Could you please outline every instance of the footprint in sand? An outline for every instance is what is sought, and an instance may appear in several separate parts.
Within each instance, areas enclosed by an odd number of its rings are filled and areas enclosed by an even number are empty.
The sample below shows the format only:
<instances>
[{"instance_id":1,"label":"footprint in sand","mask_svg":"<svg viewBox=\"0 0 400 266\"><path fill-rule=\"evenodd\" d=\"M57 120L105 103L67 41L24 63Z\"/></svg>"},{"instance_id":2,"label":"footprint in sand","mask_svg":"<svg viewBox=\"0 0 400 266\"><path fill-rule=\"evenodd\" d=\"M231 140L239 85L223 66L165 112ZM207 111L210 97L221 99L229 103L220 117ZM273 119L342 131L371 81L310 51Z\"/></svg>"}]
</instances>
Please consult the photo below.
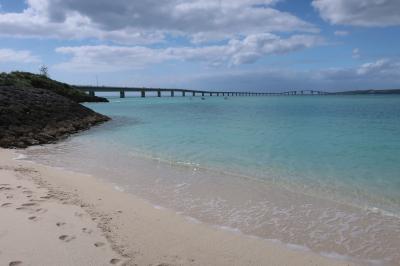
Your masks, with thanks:
<instances>
[{"instance_id":1,"label":"footprint in sand","mask_svg":"<svg viewBox=\"0 0 400 266\"><path fill-rule=\"evenodd\" d=\"M37 206L38 204L34 202L28 202L30 203L25 203L20 206L22 206L26 207L31 206Z\"/></svg>"},{"instance_id":2,"label":"footprint in sand","mask_svg":"<svg viewBox=\"0 0 400 266\"><path fill-rule=\"evenodd\" d=\"M57 222L56 225L58 227L60 227L66 224L65 222Z\"/></svg>"},{"instance_id":3,"label":"footprint in sand","mask_svg":"<svg viewBox=\"0 0 400 266\"><path fill-rule=\"evenodd\" d=\"M86 233L87 234L91 234L93 231L90 229L86 228L82 228L82 232Z\"/></svg>"},{"instance_id":4,"label":"footprint in sand","mask_svg":"<svg viewBox=\"0 0 400 266\"><path fill-rule=\"evenodd\" d=\"M75 216L78 217L82 217L86 214L83 213L75 212Z\"/></svg>"},{"instance_id":5,"label":"footprint in sand","mask_svg":"<svg viewBox=\"0 0 400 266\"><path fill-rule=\"evenodd\" d=\"M9 266L15 266L22 265L22 261L13 261L9 263Z\"/></svg>"},{"instance_id":6,"label":"footprint in sand","mask_svg":"<svg viewBox=\"0 0 400 266\"><path fill-rule=\"evenodd\" d=\"M39 208L34 211L37 213L38 213L42 214L48 211L46 210L48 209Z\"/></svg>"},{"instance_id":7,"label":"footprint in sand","mask_svg":"<svg viewBox=\"0 0 400 266\"><path fill-rule=\"evenodd\" d=\"M0 189L0 191L7 190L12 190L12 188L5 186L1 186Z\"/></svg>"},{"instance_id":8,"label":"footprint in sand","mask_svg":"<svg viewBox=\"0 0 400 266\"><path fill-rule=\"evenodd\" d=\"M110 264L113 264L114 265L120 262L120 259L116 259L114 258L110 260Z\"/></svg>"},{"instance_id":9,"label":"footprint in sand","mask_svg":"<svg viewBox=\"0 0 400 266\"><path fill-rule=\"evenodd\" d=\"M65 242L69 242L75 239L75 236L62 235L58 237L60 238L59 239Z\"/></svg>"},{"instance_id":10,"label":"footprint in sand","mask_svg":"<svg viewBox=\"0 0 400 266\"><path fill-rule=\"evenodd\" d=\"M6 207L12 204L10 203L4 203L0 206L2 207Z\"/></svg>"},{"instance_id":11,"label":"footprint in sand","mask_svg":"<svg viewBox=\"0 0 400 266\"><path fill-rule=\"evenodd\" d=\"M94 244L96 247L100 247L105 245L105 243L101 242L97 242Z\"/></svg>"},{"instance_id":12,"label":"footprint in sand","mask_svg":"<svg viewBox=\"0 0 400 266\"><path fill-rule=\"evenodd\" d=\"M32 216L27 219L32 220L34 221L38 219L37 218L36 216Z\"/></svg>"}]
</instances>

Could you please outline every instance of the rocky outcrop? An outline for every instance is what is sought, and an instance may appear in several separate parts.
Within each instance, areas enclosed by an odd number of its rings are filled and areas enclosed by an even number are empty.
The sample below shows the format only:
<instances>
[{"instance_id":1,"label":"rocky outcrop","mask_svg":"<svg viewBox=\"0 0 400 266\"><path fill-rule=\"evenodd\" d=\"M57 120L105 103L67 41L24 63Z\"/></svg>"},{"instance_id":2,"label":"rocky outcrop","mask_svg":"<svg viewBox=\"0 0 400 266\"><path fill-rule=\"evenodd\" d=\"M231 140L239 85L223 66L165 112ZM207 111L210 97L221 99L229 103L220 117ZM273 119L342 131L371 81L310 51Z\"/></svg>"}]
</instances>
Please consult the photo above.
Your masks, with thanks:
<instances>
[{"instance_id":1,"label":"rocky outcrop","mask_svg":"<svg viewBox=\"0 0 400 266\"><path fill-rule=\"evenodd\" d=\"M107 121L109 118L95 112L73 100L47 89L42 89L27 87L0 87L0 147L9 148L24 148L31 145L50 143L54 142L76 132L87 129L94 125Z\"/></svg>"},{"instance_id":2,"label":"rocky outcrop","mask_svg":"<svg viewBox=\"0 0 400 266\"><path fill-rule=\"evenodd\" d=\"M36 74L27 72L14 71L10 73L0 73L0 86L9 86L27 88L37 88L49 90L58 94L66 97L76 102L109 102L106 98L94 96L89 95L75 88L74 86L54 80L46 76Z\"/></svg>"}]
</instances>

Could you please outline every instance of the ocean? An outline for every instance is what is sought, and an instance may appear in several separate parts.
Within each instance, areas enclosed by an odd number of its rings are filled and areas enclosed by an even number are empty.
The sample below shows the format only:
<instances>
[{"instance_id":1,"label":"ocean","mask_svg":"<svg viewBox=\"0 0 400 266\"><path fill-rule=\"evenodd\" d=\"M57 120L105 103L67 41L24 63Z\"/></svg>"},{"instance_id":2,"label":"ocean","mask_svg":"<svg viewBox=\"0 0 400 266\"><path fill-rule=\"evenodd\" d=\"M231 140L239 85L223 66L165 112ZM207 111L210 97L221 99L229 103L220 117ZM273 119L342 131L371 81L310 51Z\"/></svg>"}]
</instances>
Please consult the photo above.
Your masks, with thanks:
<instances>
[{"instance_id":1,"label":"ocean","mask_svg":"<svg viewBox=\"0 0 400 266\"><path fill-rule=\"evenodd\" d=\"M116 188L137 195L157 207L170 209L187 217L189 221L205 223L235 232L286 244L290 247L310 250L324 255L357 261L366 264L398 265L400 261L400 96L384 95L360 96L289 96L243 97L185 97L111 98L108 104L85 104L91 108L114 119L110 122L73 136L60 143L30 148L22 152L32 161L95 175L114 184Z\"/></svg>"}]
</instances>

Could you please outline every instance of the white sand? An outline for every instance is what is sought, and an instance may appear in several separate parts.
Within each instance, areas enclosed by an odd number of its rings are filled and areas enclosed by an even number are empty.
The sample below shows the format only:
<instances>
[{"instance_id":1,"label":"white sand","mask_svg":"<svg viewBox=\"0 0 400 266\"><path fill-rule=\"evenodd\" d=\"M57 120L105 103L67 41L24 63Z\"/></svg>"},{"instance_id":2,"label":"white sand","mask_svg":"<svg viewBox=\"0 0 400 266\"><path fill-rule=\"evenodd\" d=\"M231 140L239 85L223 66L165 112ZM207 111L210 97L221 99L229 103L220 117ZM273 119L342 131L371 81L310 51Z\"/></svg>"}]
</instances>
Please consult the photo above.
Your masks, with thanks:
<instances>
[{"instance_id":1,"label":"white sand","mask_svg":"<svg viewBox=\"0 0 400 266\"><path fill-rule=\"evenodd\" d=\"M0 149L0 265L13 265L9 262L22 262L14 265L110 265L113 263L117 265L332 265L353 265L352 263L326 258L310 252L290 249L283 245L218 229L205 224L193 223L171 211L157 209L133 195L116 190L112 185L99 180L94 177L70 172L22 161L12 160L17 156L13 151ZM22 206L27 203L33 206Z\"/></svg>"}]
</instances>

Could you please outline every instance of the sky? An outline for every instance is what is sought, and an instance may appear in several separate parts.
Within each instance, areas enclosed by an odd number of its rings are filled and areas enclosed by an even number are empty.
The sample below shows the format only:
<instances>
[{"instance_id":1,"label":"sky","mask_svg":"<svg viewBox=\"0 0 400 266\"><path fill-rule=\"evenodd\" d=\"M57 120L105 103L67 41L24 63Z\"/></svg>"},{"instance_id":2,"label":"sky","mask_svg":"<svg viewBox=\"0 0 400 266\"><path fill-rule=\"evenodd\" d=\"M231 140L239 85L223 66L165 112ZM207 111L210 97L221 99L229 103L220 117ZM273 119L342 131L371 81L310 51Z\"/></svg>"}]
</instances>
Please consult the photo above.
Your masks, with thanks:
<instances>
[{"instance_id":1,"label":"sky","mask_svg":"<svg viewBox=\"0 0 400 266\"><path fill-rule=\"evenodd\" d=\"M38 73L40 66L47 65L51 78L77 85L100 85L225 90L273 91L315 89L327 91L335 91L359 89L400 89L400 0L112 0L0 0L0 73L18 70Z\"/></svg>"}]
</instances>

